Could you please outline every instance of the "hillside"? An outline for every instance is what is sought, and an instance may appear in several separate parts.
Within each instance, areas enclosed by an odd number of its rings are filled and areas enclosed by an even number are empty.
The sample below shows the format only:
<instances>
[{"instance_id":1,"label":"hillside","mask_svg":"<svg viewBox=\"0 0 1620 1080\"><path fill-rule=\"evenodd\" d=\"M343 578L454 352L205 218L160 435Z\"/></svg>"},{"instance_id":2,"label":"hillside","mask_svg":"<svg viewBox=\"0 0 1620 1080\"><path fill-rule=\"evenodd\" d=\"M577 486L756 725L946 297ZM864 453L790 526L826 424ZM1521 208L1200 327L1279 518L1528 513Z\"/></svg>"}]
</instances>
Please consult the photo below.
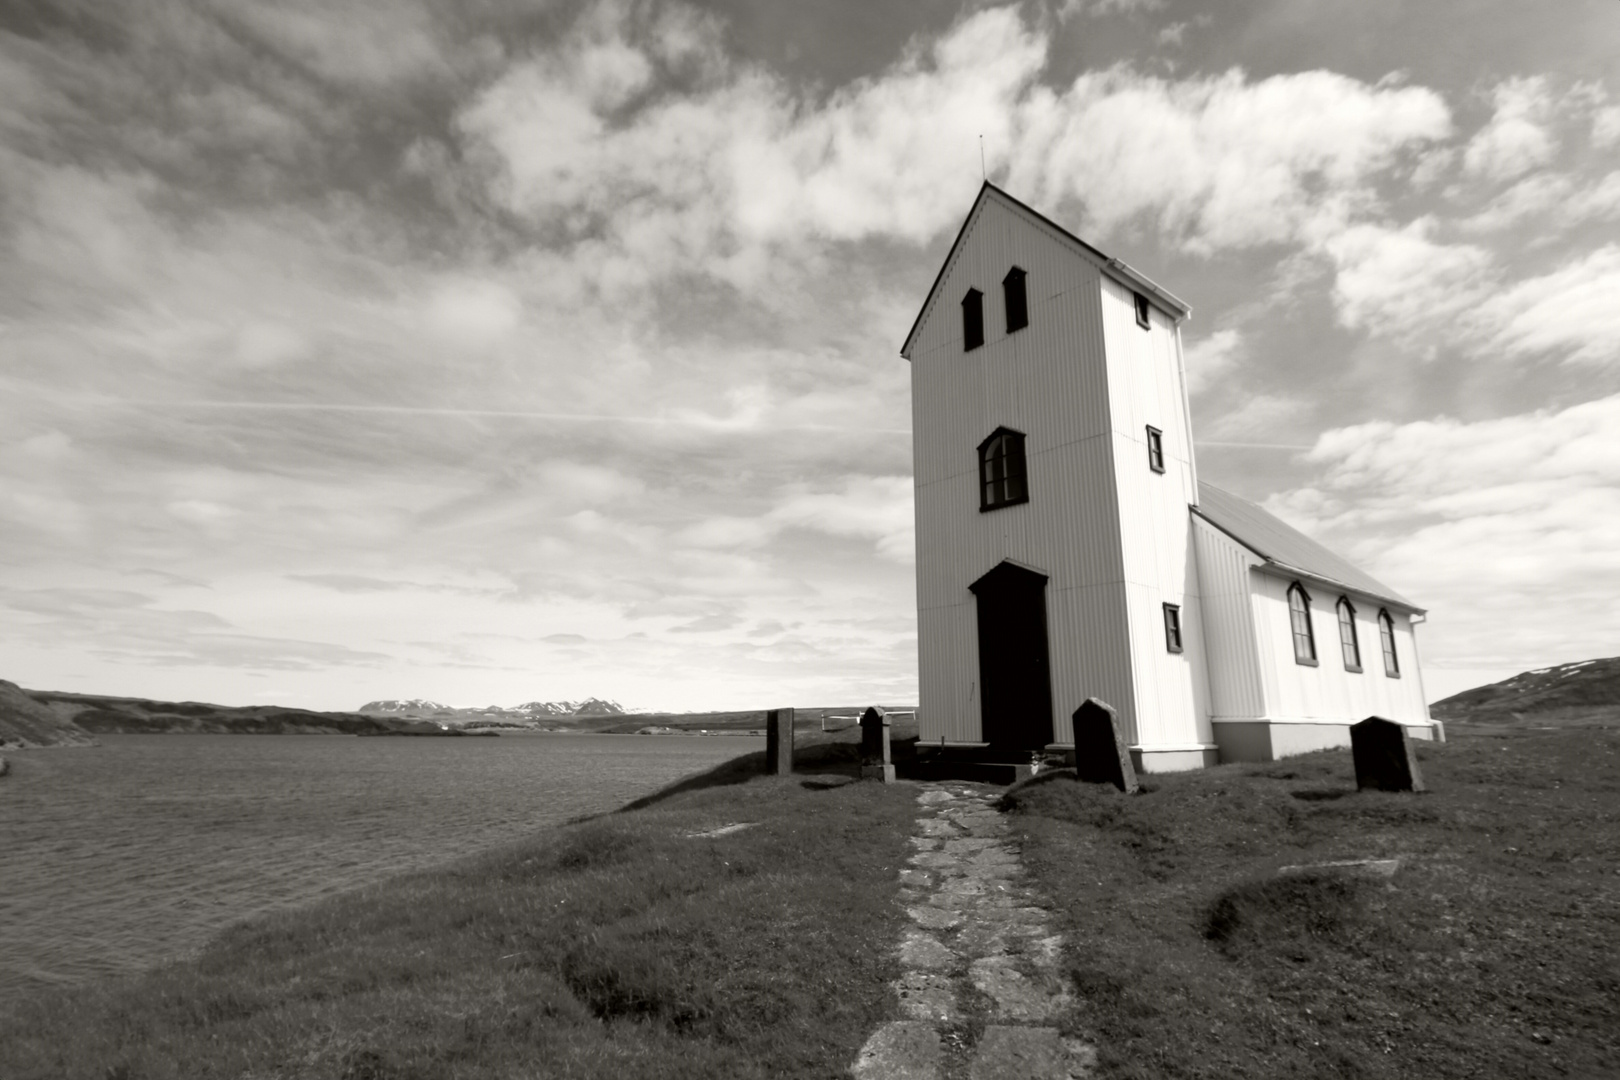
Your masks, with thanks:
<instances>
[{"instance_id":1,"label":"hillside","mask_svg":"<svg viewBox=\"0 0 1620 1080\"><path fill-rule=\"evenodd\" d=\"M14 683L0 679L0 748L60 745L94 745L95 739L60 712L40 702Z\"/></svg>"},{"instance_id":2,"label":"hillside","mask_svg":"<svg viewBox=\"0 0 1620 1080\"><path fill-rule=\"evenodd\" d=\"M162 702L145 699L48 691L24 691L23 695L56 717L92 733L142 733L169 732L265 734L377 734L414 726L406 722L348 713L328 713L278 706L235 707L196 702Z\"/></svg>"},{"instance_id":3,"label":"hillside","mask_svg":"<svg viewBox=\"0 0 1620 1080\"><path fill-rule=\"evenodd\" d=\"M1492 723L1530 722L1548 724L1620 720L1620 657L1573 662L1524 672L1506 680L1459 693L1431 705L1431 714L1440 719Z\"/></svg>"}]
</instances>

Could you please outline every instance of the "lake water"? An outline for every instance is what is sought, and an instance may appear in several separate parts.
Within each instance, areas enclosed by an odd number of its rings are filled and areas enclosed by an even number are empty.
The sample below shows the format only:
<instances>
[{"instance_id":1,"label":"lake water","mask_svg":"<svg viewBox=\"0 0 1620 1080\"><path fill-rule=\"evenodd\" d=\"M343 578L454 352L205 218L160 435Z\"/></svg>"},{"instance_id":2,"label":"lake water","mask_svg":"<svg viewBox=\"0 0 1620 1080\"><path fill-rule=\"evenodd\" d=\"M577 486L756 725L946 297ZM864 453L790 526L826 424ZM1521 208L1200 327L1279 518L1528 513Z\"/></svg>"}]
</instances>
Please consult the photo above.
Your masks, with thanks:
<instances>
[{"instance_id":1,"label":"lake water","mask_svg":"<svg viewBox=\"0 0 1620 1080\"><path fill-rule=\"evenodd\" d=\"M296 905L513 840L581 814L610 810L682 777L764 746L761 737L617 736L507 733L498 738L177 735L103 735L103 746L8 753L12 774L0 779L0 1006L33 988L125 973L193 951L223 927L246 916Z\"/></svg>"}]
</instances>

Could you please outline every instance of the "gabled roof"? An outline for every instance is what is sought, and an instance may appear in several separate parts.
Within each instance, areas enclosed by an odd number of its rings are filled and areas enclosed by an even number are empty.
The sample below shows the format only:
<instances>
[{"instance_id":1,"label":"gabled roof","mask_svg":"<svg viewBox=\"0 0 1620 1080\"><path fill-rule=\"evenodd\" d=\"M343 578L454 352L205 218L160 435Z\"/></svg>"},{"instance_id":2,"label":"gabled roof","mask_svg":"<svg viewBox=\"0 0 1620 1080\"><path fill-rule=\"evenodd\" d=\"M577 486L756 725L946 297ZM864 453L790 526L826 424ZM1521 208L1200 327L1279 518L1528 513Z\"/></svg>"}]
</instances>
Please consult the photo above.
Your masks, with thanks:
<instances>
[{"instance_id":1,"label":"gabled roof","mask_svg":"<svg viewBox=\"0 0 1620 1080\"><path fill-rule=\"evenodd\" d=\"M1306 536L1255 504L1200 480L1198 487L1200 501L1193 511L1282 573L1315 579L1419 613L1425 611L1324 546Z\"/></svg>"},{"instance_id":2,"label":"gabled roof","mask_svg":"<svg viewBox=\"0 0 1620 1080\"><path fill-rule=\"evenodd\" d=\"M901 348L901 355L907 358L917 332L925 316L936 302L937 294L949 268L954 264L970 227L985 202L993 200L1015 212L1026 216L1075 246L1081 254L1093 262L1106 274L1132 290L1148 296L1177 321L1187 318L1191 309L1183 302L1120 260L1110 257L1022 202L986 180L983 184L953 243Z\"/></svg>"}]
</instances>

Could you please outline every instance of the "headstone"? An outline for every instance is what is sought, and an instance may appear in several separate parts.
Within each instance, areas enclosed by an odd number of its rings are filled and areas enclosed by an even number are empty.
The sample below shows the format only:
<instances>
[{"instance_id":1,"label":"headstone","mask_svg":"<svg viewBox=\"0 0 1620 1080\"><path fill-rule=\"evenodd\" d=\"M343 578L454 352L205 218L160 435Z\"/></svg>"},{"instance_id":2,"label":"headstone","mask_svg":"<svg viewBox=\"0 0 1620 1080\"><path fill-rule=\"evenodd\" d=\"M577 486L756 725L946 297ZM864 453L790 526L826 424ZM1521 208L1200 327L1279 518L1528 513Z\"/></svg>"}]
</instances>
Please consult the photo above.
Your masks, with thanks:
<instances>
[{"instance_id":1,"label":"headstone","mask_svg":"<svg viewBox=\"0 0 1620 1080\"><path fill-rule=\"evenodd\" d=\"M885 783L892 783L895 779L895 769L891 760L890 737L890 720L881 708L874 706L867 709L860 719L862 734L861 749L862 779L878 779Z\"/></svg>"},{"instance_id":2,"label":"headstone","mask_svg":"<svg viewBox=\"0 0 1620 1080\"><path fill-rule=\"evenodd\" d=\"M1421 792L1426 790L1411 741L1404 726L1384 718L1373 716L1351 726L1350 733L1358 789L1374 788L1379 790Z\"/></svg>"},{"instance_id":3,"label":"headstone","mask_svg":"<svg viewBox=\"0 0 1620 1080\"><path fill-rule=\"evenodd\" d=\"M767 729L766 770L768 774L785 775L793 773L794 727L794 708L782 708L769 711L767 715Z\"/></svg>"},{"instance_id":4,"label":"headstone","mask_svg":"<svg viewBox=\"0 0 1620 1080\"><path fill-rule=\"evenodd\" d=\"M1097 698L1088 698L1073 715L1076 774L1079 780L1098 783L1111 783L1124 793L1136 793L1139 787L1127 744L1114 708Z\"/></svg>"}]
</instances>

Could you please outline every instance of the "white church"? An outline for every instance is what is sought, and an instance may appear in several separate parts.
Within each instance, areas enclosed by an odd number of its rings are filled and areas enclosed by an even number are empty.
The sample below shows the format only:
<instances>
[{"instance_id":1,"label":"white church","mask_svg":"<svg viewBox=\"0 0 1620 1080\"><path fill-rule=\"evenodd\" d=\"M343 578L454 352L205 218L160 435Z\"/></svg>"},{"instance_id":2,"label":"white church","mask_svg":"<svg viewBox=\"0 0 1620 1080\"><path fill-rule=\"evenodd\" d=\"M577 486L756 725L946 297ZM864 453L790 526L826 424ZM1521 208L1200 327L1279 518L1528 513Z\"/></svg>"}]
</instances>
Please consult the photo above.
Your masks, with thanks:
<instances>
[{"instance_id":1,"label":"white church","mask_svg":"<svg viewBox=\"0 0 1620 1080\"><path fill-rule=\"evenodd\" d=\"M1443 737L1424 700L1414 630L1424 609L1252 503L1197 479L1180 333L1190 309L1176 297L987 182L972 207L900 352L911 363L918 585L921 743L1016 753L1073 748L1072 713L1090 696L1115 707L1139 771L1170 771L1230 761L1261 761L1349 743L1349 725L1374 714L1399 722L1418 739Z\"/></svg>"}]
</instances>

